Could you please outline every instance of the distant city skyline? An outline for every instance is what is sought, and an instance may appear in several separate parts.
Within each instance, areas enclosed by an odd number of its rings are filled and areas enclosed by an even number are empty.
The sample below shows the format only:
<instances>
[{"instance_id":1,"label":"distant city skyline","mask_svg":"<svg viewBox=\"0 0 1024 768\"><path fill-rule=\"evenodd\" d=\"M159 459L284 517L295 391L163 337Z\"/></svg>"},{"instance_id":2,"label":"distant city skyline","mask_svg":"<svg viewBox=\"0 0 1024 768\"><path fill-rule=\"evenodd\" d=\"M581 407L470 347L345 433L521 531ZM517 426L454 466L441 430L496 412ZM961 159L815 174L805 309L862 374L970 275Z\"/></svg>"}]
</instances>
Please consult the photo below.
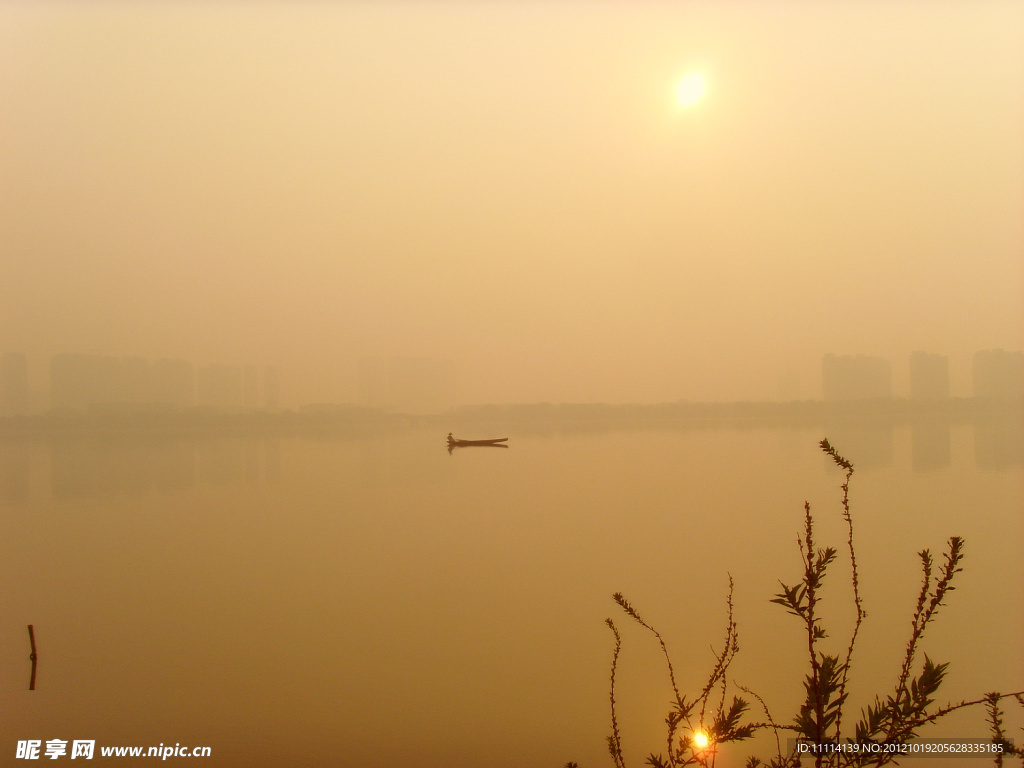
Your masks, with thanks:
<instances>
[{"instance_id":1,"label":"distant city skyline","mask_svg":"<svg viewBox=\"0 0 1024 768\"><path fill-rule=\"evenodd\" d=\"M420 358L363 358L357 376L355 397L343 397L341 389L336 396L307 401L282 398L280 369L276 366L210 364L195 366L187 360L73 353L56 354L46 362L43 376L32 378L29 355L10 352L0 355L0 416L13 416L64 410L83 412L96 407L160 405L180 410L197 406L239 411L297 409L316 404L352 405L401 413L441 413L457 407L483 404L458 399L456 371L451 361ZM950 359L945 355L917 350L907 356L905 367L880 356L825 354L820 361L820 376L813 393L791 398L762 398L763 402L812 400L841 401L887 398L933 401L957 397L972 397L1008 401L1024 398L1024 352L999 349L977 350L970 358L971 385L968 391L954 392L950 386ZM906 386L893 386L893 371L906 367ZM683 394L666 402L696 400ZM576 401L583 402L631 403L627 401ZM573 402L550 399L532 402Z\"/></svg>"},{"instance_id":2,"label":"distant city skyline","mask_svg":"<svg viewBox=\"0 0 1024 768\"><path fill-rule=\"evenodd\" d=\"M891 360L893 393L910 392L907 356L918 349L950 357L950 393L970 395L975 350L1024 349L1024 5L1009 2L823 3L395 3L0 3L0 141L0 193L4 238L0 285L0 350L26 352L34 381L40 360L63 352L191 360L194 365L277 365L285 403L358 402L363 358L451 361L458 402L597 402L728 401L819 396L823 354L879 356Z\"/></svg>"}]
</instances>

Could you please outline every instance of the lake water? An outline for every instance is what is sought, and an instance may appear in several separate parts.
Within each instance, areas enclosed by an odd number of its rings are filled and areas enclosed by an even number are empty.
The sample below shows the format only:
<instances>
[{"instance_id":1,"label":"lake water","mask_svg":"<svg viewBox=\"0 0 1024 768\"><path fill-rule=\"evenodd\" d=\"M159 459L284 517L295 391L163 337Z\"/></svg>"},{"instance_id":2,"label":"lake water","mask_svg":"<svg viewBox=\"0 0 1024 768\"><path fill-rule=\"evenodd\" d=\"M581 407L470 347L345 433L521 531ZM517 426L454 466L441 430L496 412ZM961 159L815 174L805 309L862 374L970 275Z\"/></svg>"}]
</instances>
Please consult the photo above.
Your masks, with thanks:
<instances>
[{"instance_id":1,"label":"lake water","mask_svg":"<svg viewBox=\"0 0 1024 768\"><path fill-rule=\"evenodd\" d=\"M964 571L923 645L933 659L953 662L939 699L957 700L1024 688L1024 455L1018 427L943 422L883 428L712 426L508 430L510 447L444 450L446 427L422 426L373 434L270 437L8 436L0 441L0 686L3 692L0 747L7 765L19 739L95 740L100 745L209 745L208 766L514 766L611 765L606 749L612 616L623 633L617 694L624 751L632 766L664 748L663 723L670 695L657 641L615 607L610 595L621 590L666 638L683 691L700 691L724 635L728 577L733 577L740 650L729 679L759 692L778 721L789 721L801 698L806 645L798 620L770 602L781 580L797 583L804 500L811 502L818 542L842 549L823 593L832 649L845 650L853 612L840 504L842 475L816 447L826 434L856 465L851 497L866 619L854 659L850 722L873 693L889 693L899 668L920 580L917 551L929 547L938 558L952 534L967 539ZM977 708L925 735L985 738L984 710ZM738 765L747 753L772 758L772 739L721 755L717 765ZM37 690L29 691L29 623L39 647ZM1020 743L1020 711L1006 717Z\"/></svg>"}]
</instances>

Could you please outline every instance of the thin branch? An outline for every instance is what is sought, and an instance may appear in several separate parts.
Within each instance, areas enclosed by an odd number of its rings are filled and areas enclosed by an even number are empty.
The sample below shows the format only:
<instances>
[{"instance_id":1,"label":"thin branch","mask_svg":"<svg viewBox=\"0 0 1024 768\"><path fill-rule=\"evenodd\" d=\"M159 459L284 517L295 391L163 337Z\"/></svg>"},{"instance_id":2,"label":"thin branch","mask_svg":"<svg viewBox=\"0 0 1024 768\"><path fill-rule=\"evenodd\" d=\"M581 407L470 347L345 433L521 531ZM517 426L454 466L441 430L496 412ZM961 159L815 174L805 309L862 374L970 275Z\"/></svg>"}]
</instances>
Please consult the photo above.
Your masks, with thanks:
<instances>
[{"instance_id":1,"label":"thin branch","mask_svg":"<svg viewBox=\"0 0 1024 768\"><path fill-rule=\"evenodd\" d=\"M831 457L836 464L846 472L845 479L841 487L843 494L842 500L843 518L847 525L848 537L847 541L851 564L852 584L856 614L855 622L847 650L838 691L838 700L844 702L853 653L861 625L866 616L859 590L859 575L855 551L853 527L849 498L849 485L854 469L853 464L839 454L826 438L819 444L822 450ZM840 704L837 713L835 727L835 738L837 742L841 737L841 724L844 705Z\"/></svg>"},{"instance_id":2,"label":"thin branch","mask_svg":"<svg viewBox=\"0 0 1024 768\"><path fill-rule=\"evenodd\" d=\"M621 593L614 593L613 598L620 607L638 623L650 631L658 640L667 664L670 681L676 700L680 707L684 706L684 702L679 692L675 677L673 665L665 642L660 633L640 616L638 612Z\"/></svg>"},{"instance_id":3,"label":"thin branch","mask_svg":"<svg viewBox=\"0 0 1024 768\"><path fill-rule=\"evenodd\" d=\"M771 728L776 742L777 750L777 755L781 763L783 756L781 750L781 743L779 738L778 731L782 728L797 730L795 726L779 726L775 722L766 703L761 696L754 691L741 685L737 684L739 689L755 698L761 705L769 722L767 726ZM762 724L752 724L753 728L765 727Z\"/></svg>"},{"instance_id":4,"label":"thin branch","mask_svg":"<svg viewBox=\"0 0 1024 768\"><path fill-rule=\"evenodd\" d=\"M609 749L617 768L624 768L624 761L622 756L621 741L616 712L615 687L615 681L618 659L621 648L621 636L610 617L605 622L615 635L615 644L611 669L610 701L611 711L612 735L608 737Z\"/></svg>"}]
</instances>

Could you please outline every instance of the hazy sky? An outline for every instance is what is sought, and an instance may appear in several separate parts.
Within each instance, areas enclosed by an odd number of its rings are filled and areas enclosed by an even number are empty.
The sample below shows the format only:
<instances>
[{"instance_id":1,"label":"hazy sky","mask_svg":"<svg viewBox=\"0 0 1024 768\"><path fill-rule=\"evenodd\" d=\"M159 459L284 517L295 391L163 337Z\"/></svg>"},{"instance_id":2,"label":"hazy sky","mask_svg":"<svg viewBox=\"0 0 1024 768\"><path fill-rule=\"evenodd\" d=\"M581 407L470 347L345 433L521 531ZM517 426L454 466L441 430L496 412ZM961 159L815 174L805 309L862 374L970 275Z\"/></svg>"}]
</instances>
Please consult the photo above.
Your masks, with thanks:
<instances>
[{"instance_id":1,"label":"hazy sky","mask_svg":"<svg viewBox=\"0 0 1024 768\"><path fill-rule=\"evenodd\" d=\"M198 2L26 2L0 2L0 351L24 351L41 377L50 354L68 351L280 366L285 403L355 400L361 356L411 356L454 360L463 402L775 398L780 378L795 378L802 396L819 397L822 352L882 354L892 359L896 394L905 394L909 353L917 348L951 355L954 394L969 394L970 356L978 348L1024 348L1024 5L1018 2ZM690 70L706 77L705 98L684 110L676 104L674 86Z\"/></svg>"}]
</instances>

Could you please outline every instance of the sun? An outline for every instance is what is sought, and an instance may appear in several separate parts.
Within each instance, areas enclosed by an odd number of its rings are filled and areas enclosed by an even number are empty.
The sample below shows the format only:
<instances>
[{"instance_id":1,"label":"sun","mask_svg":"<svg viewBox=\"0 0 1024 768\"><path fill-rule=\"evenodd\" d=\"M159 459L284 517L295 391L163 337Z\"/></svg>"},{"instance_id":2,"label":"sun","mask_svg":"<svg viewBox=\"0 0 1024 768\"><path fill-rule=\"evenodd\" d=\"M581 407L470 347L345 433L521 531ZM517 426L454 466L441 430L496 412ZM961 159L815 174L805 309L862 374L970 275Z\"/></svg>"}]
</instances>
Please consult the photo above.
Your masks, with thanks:
<instances>
[{"instance_id":1,"label":"sun","mask_svg":"<svg viewBox=\"0 0 1024 768\"><path fill-rule=\"evenodd\" d=\"M679 107L684 108L694 105L702 99L706 91L706 80L700 73L692 72L683 77L678 83L676 87L676 102Z\"/></svg>"}]
</instances>

